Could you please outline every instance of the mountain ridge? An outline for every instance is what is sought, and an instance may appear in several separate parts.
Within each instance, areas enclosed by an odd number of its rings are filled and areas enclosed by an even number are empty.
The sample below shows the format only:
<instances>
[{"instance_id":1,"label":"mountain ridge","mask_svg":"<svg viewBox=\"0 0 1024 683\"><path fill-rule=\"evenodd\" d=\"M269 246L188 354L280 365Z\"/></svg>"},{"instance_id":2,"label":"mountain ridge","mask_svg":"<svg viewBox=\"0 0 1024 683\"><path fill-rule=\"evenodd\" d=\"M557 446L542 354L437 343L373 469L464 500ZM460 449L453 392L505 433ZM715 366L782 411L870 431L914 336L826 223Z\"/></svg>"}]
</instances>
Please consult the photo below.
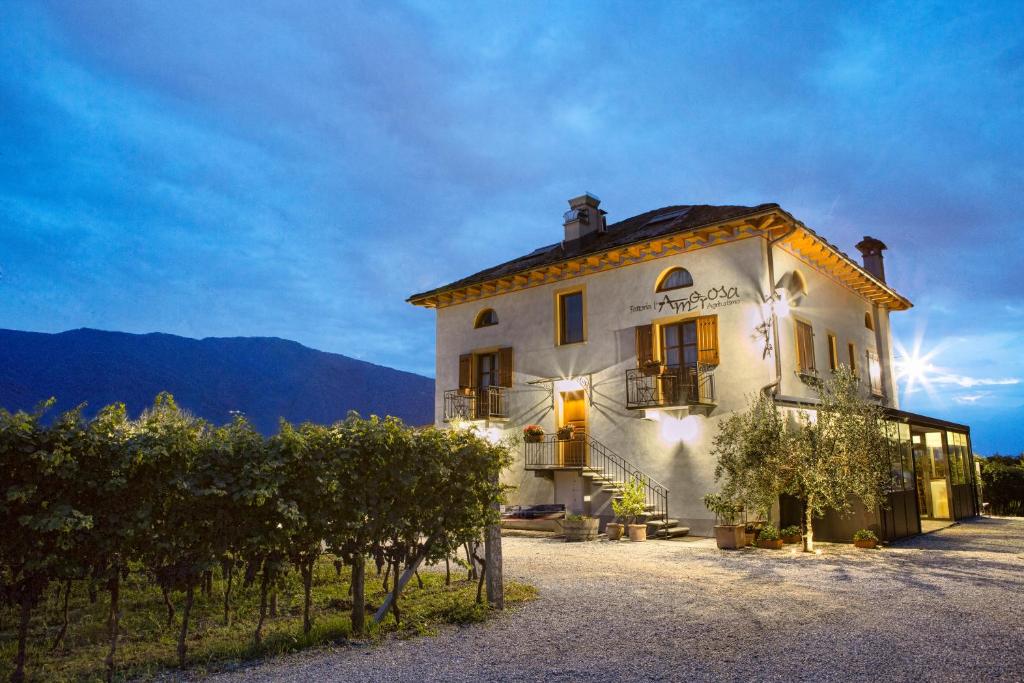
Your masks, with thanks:
<instances>
[{"instance_id":1,"label":"mountain ridge","mask_svg":"<svg viewBox=\"0 0 1024 683\"><path fill-rule=\"evenodd\" d=\"M133 416L152 403L156 394L165 390L173 394L181 406L212 422L225 423L234 411L242 411L262 433L273 433L281 417L293 422L309 421L330 423L343 418L352 409L364 414L394 415L413 425L433 423L433 380L420 375L317 349L281 337L206 337L199 339L160 332L141 334L83 328L54 333L0 329L0 405L9 410L28 409L53 395L58 399L56 410L66 410L86 401L88 415L111 402L124 402Z\"/></svg>"}]
</instances>

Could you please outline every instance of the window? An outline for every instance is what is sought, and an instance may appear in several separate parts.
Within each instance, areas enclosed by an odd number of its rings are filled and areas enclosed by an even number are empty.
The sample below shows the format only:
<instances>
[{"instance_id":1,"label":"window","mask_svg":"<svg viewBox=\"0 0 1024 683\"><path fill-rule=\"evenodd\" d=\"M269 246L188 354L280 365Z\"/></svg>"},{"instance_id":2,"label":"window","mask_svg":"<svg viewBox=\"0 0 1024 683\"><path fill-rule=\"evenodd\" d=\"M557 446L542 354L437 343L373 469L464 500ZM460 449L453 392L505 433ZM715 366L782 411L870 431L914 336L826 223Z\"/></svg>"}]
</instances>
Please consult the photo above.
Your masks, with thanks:
<instances>
[{"instance_id":1,"label":"window","mask_svg":"<svg viewBox=\"0 0 1024 683\"><path fill-rule=\"evenodd\" d=\"M816 372L813 339L813 331L811 325L802 321L796 320L796 333L798 364L799 372L804 373L812 373Z\"/></svg>"},{"instance_id":2,"label":"window","mask_svg":"<svg viewBox=\"0 0 1024 683\"><path fill-rule=\"evenodd\" d=\"M656 292L663 292L693 286L693 280L691 274L684 268L680 267L676 267L671 269L662 276L656 288Z\"/></svg>"},{"instance_id":3,"label":"window","mask_svg":"<svg viewBox=\"0 0 1024 683\"><path fill-rule=\"evenodd\" d=\"M849 363L850 371L856 375L857 371L857 360L855 346L853 343L849 343L848 346Z\"/></svg>"},{"instance_id":4,"label":"window","mask_svg":"<svg viewBox=\"0 0 1024 683\"><path fill-rule=\"evenodd\" d=\"M558 343L562 345L583 342L585 338L585 323L584 296L582 290L557 294Z\"/></svg>"},{"instance_id":5,"label":"window","mask_svg":"<svg viewBox=\"0 0 1024 683\"><path fill-rule=\"evenodd\" d=\"M474 327L479 328L496 325L498 324L498 318L495 311L489 308L480 312L477 317Z\"/></svg>"},{"instance_id":6,"label":"window","mask_svg":"<svg viewBox=\"0 0 1024 683\"><path fill-rule=\"evenodd\" d=\"M814 353L813 336L813 330L811 325L797 319L796 324L796 336L797 358L798 370L802 373L812 373L816 372L816 367Z\"/></svg>"},{"instance_id":7,"label":"window","mask_svg":"<svg viewBox=\"0 0 1024 683\"><path fill-rule=\"evenodd\" d=\"M882 375L880 363L877 352L868 349L867 353L870 387L873 396L883 396L882 379Z\"/></svg>"},{"instance_id":8,"label":"window","mask_svg":"<svg viewBox=\"0 0 1024 683\"><path fill-rule=\"evenodd\" d=\"M835 334L829 333L827 338L828 342L829 364L830 368L833 372L837 370L839 365L837 343L837 339Z\"/></svg>"},{"instance_id":9,"label":"window","mask_svg":"<svg viewBox=\"0 0 1024 683\"><path fill-rule=\"evenodd\" d=\"M873 331L874 329L874 325L872 317L870 313L865 313L864 318L864 323L866 328Z\"/></svg>"}]
</instances>

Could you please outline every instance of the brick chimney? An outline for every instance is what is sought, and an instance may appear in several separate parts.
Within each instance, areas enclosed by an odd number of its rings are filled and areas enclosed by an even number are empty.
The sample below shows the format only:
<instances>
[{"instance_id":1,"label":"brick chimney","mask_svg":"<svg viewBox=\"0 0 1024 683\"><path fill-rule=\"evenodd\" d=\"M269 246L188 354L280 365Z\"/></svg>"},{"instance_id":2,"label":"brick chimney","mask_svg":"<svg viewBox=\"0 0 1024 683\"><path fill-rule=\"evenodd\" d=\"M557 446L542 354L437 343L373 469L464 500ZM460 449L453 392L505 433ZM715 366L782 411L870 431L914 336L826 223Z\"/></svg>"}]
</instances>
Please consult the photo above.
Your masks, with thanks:
<instances>
[{"instance_id":1,"label":"brick chimney","mask_svg":"<svg viewBox=\"0 0 1024 683\"><path fill-rule=\"evenodd\" d=\"M886 282L884 267L884 263L882 251L888 247L878 239L868 236L864 236L863 240L854 246L862 253L863 264L864 268L882 282Z\"/></svg>"},{"instance_id":2,"label":"brick chimney","mask_svg":"<svg viewBox=\"0 0 1024 683\"><path fill-rule=\"evenodd\" d=\"M593 233L604 232L606 226L604 218L605 212L599 209L600 199L588 192L569 200L570 210L564 214L564 243L574 243L584 237Z\"/></svg>"}]
</instances>

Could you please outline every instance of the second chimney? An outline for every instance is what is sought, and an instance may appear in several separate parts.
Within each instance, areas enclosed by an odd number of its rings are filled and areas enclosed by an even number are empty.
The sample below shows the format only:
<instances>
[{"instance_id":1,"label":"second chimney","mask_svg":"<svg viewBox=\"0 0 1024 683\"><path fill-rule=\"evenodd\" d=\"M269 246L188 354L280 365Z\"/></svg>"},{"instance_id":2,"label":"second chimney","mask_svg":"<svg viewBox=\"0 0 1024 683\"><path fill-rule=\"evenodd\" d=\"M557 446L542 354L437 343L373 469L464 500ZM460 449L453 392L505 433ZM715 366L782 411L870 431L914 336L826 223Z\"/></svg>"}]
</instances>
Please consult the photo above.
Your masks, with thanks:
<instances>
[{"instance_id":1,"label":"second chimney","mask_svg":"<svg viewBox=\"0 0 1024 683\"><path fill-rule=\"evenodd\" d=\"M884 263L882 251L888 247L878 239L868 236L864 236L863 240L854 246L862 253L863 265L865 269L883 283L886 282L884 267Z\"/></svg>"},{"instance_id":2,"label":"second chimney","mask_svg":"<svg viewBox=\"0 0 1024 683\"><path fill-rule=\"evenodd\" d=\"M569 200L570 210L564 214L564 242L568 243L576 241L591 233L603 232L605 228L604 217L605 212L599 209L600 199L589 193L584 194Z\"/></svg>"}]
</instances>

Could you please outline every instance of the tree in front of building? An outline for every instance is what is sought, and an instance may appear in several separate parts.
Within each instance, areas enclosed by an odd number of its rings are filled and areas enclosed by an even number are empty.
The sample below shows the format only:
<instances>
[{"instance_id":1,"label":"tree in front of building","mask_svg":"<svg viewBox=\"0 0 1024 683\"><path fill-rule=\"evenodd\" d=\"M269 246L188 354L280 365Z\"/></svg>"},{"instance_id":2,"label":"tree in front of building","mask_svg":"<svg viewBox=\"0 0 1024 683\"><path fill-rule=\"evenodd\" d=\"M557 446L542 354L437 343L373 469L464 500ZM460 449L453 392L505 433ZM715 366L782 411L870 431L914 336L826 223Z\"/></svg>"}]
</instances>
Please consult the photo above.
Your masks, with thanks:
<instances>
[{"instance_id":1,"label":"tree in front of building","mask_svg":"<svg viewBox=\"0 0 1024 683\"><path fill-rule=\"evenodd\" d=\"M748 408L724 421L715 439L713 451L718 458L716 477L723 481L723 493L759 511L768 510L781 494L793 495L802 501L804 508L804 551L814 551L813 519L830 511L849 513L856 499L870 509L885 502L889 484L889 448L885 434L882 408L867 398L857 378L845 369L841 369L819 385L819 401L813 410L798 411L794 420L787 422L770 397L759 395Z\"/></svg>"},{"instance_id":2,"label":"tree in front of building","mask_svg":"<svg viewBox=\"0 0 1024 683\"><path fill-rule=\"evenodd\" d=\"M820 402L815 412L801 412L797 419L797 428L791 431L790 447L785 451L788 456L783 465L782 474L785 485L784 491L803 500L805 533L804 550L813 551L813 518L832 510L841 514L851 512L853 501L858 500L869 509L885 504L890 484L889 446L884 429L884 415L882 407L866 397L857 378L843 367L821 384L819 391Z\"/></svg>"}]
</instances>

